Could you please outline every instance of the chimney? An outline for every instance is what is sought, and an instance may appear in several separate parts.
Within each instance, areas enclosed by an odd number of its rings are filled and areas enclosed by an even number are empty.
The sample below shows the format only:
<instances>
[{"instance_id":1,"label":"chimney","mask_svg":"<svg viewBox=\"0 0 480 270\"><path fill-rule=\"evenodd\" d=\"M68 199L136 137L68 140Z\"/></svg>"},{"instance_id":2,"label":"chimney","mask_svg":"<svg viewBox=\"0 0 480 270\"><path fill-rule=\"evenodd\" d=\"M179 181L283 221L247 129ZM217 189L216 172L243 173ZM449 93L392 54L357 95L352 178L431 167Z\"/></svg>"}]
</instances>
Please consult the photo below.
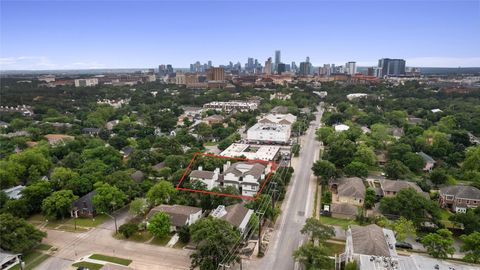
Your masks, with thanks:
<instances>
[{"instance_id":1,"label":"chimney","mask_svg":"<svg viewBox=\"0 0 480 270\"><path fill-rule=\"evenodd\" d=\"M202 171L203 169L202 165L201 167L200 165L198 168L199 171Z\"/></svg>"},{"instance_id":2,"label":"chimney","mask_svg":"<svg viewBox=\"0 0 480 270\"><path fill-rule=\"evenodd\" d=\"M223 166L223 172L225 173L226 170L231 166L231 162L229 161L227 161Z\"/></svg>"}]
</instances>

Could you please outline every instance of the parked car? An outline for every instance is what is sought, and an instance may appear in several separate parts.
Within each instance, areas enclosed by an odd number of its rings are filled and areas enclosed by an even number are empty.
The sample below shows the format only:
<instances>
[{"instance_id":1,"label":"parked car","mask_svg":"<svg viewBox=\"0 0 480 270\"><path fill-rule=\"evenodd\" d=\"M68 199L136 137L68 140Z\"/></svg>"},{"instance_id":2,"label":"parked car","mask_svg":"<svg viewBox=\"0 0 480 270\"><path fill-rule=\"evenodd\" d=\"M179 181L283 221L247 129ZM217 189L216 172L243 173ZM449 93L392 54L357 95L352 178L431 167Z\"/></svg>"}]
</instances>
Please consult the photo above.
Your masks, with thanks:
<instances>
[{"instance_id":1,"label":"parked car","mask_svg":"<svg viewBox=\"0 0 480 270\"><path fill-rule=\"evenodd\" d=\"M414 247L409 243L397 241L395 245L396 248L411 249Z\"/></svg>"}]
</instances>

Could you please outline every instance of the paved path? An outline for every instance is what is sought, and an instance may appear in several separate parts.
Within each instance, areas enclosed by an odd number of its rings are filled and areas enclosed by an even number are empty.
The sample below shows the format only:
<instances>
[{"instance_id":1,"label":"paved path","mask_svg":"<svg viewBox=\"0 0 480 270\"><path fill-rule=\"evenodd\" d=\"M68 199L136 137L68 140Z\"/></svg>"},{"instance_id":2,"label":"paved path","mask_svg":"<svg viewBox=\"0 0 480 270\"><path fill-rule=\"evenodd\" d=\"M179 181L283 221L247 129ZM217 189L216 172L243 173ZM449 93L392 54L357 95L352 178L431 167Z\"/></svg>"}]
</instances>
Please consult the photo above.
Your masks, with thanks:
<instances>
[{"instance_id":1,"label":"paved path","mask_svg":"<svg viewBox=\"0 0 480 270\"><path fill-rule=\"evenodd\" d=\"M70 265L81 258L93 253L99 253L107 255L120 257L133 260L131 267L137 269L161 270L166 269L189 269L190 264L189 251L135 242L131 241L119 240L111 237L115 230L114 225L112 221L107 221L98 227L84 233L74 233L55 230L46 230L48 234L45 242L58 248L56 253L36 268L41 270L58 269L69 269ZM125 213L116 220L125 220ZM119 226L123 222L118 222Z\"/></svg>"},{"instance_id":2,"label":"paved path","mask_svg":"<svg viewBox=\"0 0 480 270\"><path fill-rule=\"evenodd\" d=\"M315 130L320 124L320 120L323 112L319 105L316 119L305 134L301 139L301 149L299 158L295 160L292 164L295 170L291 183L287 191L285 199L282 206L282 212L277 221L275 230L264 258L257 260L247 261L244 265L246 269L271 269L280 270L297 268L299 266L294 261L292 256L293 252L302 244L305 238L300 232L305 222L306 218L312 216L316 179L313 175L311 169L314 161L318 159L319 151L319 144L315 138Z\"/></svg>"}]
</instances>

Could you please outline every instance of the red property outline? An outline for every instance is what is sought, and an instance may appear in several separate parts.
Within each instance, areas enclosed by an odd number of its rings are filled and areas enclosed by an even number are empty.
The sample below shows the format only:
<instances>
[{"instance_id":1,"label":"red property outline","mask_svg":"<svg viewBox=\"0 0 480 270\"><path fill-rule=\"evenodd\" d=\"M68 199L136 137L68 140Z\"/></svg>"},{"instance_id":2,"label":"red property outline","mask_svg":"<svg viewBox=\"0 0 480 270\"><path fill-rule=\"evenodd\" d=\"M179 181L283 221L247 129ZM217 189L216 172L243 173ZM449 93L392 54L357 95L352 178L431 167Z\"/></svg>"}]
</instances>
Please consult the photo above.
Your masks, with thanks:
<instances>
[{"instance_id":1,"label":"red property outline","mask_svg":"<svg viewBox=\"0 0 480 270\"><path fill-rule=\"evenodd\" d=\"M238 198L249 200L257 200L261 193L265 185L268 181L271 175L276 169L276 163L262 160L256 160L244 158L230 157L211 154L205 153L196 152L191 160L178 184L177 183L176 189L185 191L201 193L208 194ZM246 161L250 163L257 163L270 164L272 169L267 175L265 180L262 185L260 189L255 197L240 195L235 195L216 192L205 190L201 190L179 187L189 172L191 166L198 155L218 158L231 159L242 161Z\"/></svg>"}]
</instances>

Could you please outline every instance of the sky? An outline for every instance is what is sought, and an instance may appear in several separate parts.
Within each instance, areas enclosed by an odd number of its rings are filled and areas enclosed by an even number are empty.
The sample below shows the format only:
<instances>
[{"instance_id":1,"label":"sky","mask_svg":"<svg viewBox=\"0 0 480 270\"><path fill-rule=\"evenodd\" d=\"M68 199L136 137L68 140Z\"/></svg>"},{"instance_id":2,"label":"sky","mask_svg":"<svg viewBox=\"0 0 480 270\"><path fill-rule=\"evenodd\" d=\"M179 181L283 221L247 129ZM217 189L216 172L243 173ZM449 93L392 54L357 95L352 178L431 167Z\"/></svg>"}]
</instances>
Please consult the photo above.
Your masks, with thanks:
<instances>
[{"instance_id":1,"label":"sky","mask_svg":"<svg viewBox=\"0 0 480 270\"><path fill-rule=\"evenodd\" d=\"M162 64L171 64L177 68L188 67L190 63L212 61L214 65L227 64L228 61L246 63L248 57L256 58L263 64L268 57L274 57L274 50L281 50L283 63L304 61L308 55L315 66L327 63L343 64L349 61L356 61L358 66L376 65L379 58L405 58L408 66L433 67L480 67L480 0L462 1L457 0L437 1L432 0L402 1L381 0L371 1L314 1L277 1L273 0L253 1L166 1L144 0L135 1L123 0L50 1L0 0L0 70L28 70L110 68L152 68Z\"/></svg>"}]
</instances>

